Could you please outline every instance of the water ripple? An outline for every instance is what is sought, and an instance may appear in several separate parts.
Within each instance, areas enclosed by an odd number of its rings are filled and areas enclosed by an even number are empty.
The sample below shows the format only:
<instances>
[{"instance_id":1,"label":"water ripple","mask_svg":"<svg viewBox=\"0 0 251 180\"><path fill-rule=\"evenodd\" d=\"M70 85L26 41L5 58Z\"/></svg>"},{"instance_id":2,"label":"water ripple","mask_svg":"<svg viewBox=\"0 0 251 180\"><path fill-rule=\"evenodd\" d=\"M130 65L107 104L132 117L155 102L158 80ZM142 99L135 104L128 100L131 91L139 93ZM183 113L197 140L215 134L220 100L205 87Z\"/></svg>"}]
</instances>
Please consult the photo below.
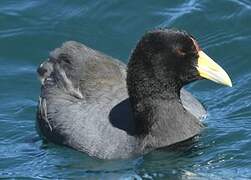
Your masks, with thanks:
<instances>
[{"instance_id":1,"label":"water ripple","mask_svg":"<svg viewBox=\"0 0 251 180\"><path fill-rule=\"evenodd\" d=\"M181 4L174 8L167 8L162 11L157 12L156 14L157 14L167 17L167 20L161 25L159 26L165 26L169 25L177 19L181 17L186 15L195 11L201 11L202 8L200 2L196 0L187 0L187 1Z\"/></svg>"},{"instance_id":2,"label":"water ripple","mask_svg":"<svg viewBox=\"0 0 251 180\"><path fill-rule=\"evenodd\" d=\"M230 1L235 3L247 9L251 10L251 5L250 1L244 0L230 0Z\"/></svg>"},{"instance_id":3,"label":"water ripple","mask_svg":"<svg viewBox=\"0 0 251 180\"><path fill-rule=\"evenodd\" d=\"M35 74L36 72L37 67L36 66L28 65L12 65L14 66L7 65L3 65L1 66L0 67L0 76L14 76L28 74Z\"/></svg>"},{"instance_id":4,"label":"water ripple","mask_svg":"<svg viewBox=\"0 0 251 180\"><path fill-rule=\"evenodd\" d=\"M2 156L0 160L0 176L8 178L61 179L73 178L102 179L207 179L250 179L251 160L251 137L250 133L251 127L251 100L250 48L251 30L250 17L251 3L247 0L211 1L207 0L161 1L142 0L138 1L114 0L80 1L19 0L1 0L0 17L1 22L0 35L0 80L1 84L0 93L1 102L0 107L0 152ZM50 50L58 46L64 41L71 39L77 40L91 45L95 48L118 57L127 57L138 38L147 30L156 28L160 26L176 27L187 30L196 36L201 46L227 70L232 78L234 87L230 88L224 87L207 82L197 82L190 85L190 90L204 103L208 110L208 117L204 121L206 128L193 142L181 150L158 150L135 159L110 161L104 161L91 158L86 155L64 147L44 142L39 138L35 129L35 122L37 99L39 92L39 83L36 79L36 69L41 60L47 57Z\"/></svg>"}]
</instances>

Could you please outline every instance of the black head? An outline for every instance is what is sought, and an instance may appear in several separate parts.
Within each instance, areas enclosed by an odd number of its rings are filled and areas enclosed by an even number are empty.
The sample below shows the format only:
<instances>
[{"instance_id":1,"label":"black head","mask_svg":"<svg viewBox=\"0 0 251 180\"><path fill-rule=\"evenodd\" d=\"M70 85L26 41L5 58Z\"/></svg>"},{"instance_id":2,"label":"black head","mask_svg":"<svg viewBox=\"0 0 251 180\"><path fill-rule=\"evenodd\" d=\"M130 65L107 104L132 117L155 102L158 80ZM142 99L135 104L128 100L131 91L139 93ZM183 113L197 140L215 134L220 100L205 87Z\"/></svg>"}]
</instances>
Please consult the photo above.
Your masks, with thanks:
<instances>
[{"instance_id":1,"label":"black head","mask_svg":"<svg viewBox=\"0 0 251 180\"><path fill-rule=\"evenodd\" d=\"M225 71L199 48L198 44L194 38L185 32L165 29L159 29L146 33L138 43L132 55L128 65L127 82L127 86L129 95L129 99L132 106L137 131L139 134L149 132L149 128L157 121L161 124L164 125L167 119L177 122L180 121L173 116L178 111L189 119L189 116L185 112L180 100L180 89L186 84L193 81L204 78L223 84L230 86L232 86L231 80ZM158 132L158 130L153 132Z\"/></svg>"},{"instance_id":2,"label":"black head","mask_svg":"<svg viewBox=\"0 0 251 180\"><path fill-rule=\"evenodd\" d=\"M150 96L154 94L162 94L164 90L174 93L179 93L182 86L190 82L201 78L196 68L198 58L198 54L199 48L194 38L185 32L163 29L159 29L146 33L143 37L138 43L131 57L128 67L128 76L127 80L129 95L134 94L139 91L145 96L149 95Z\"/></svg>"}]
</instances>

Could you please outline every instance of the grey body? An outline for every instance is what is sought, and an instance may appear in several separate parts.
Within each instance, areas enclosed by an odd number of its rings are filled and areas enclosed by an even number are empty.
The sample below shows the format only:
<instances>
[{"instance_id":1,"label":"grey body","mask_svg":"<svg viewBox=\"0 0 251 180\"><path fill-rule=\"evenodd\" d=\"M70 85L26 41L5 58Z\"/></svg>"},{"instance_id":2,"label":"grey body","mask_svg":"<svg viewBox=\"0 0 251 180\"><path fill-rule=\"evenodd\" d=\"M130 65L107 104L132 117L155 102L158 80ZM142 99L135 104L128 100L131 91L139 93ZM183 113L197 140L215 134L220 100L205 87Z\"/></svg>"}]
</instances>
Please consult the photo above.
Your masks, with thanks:
<instances>
[{"instance_id":1,"label":"grey body","mask_svg":"<svg viewBox=\"0 0 251 180\"><path fill-rule=\"evenodd\" d=\"M70 41L65 43L61 48L55 50L50 54L50 58L41 65L38 70L42 85L38 108L37 119L38 128L44 137L56 143L65 145L75 149L103 159L124 158L139 154L145 153L158 147L162 147L163 144L154 141L151 134L143 137L134 135L134 122L126 86L126 65L115 59L87 47L82 44ZM165 142L164 147L177 142L183 141L197 134L202 126L199 120L207 113L202 106L187 90L181 89L181 100L183 105L191 115L192 119L191 128L196 127L193 131L193 133L181 135L183 133L177 132L176 136L171 137L171 135L163 136ZM172 107L164 107L159 110L165 113L172 111ZM167 125L166 130L173 127ZM178 123L191 123L189 121Z\"/></svg>"}]
</instances>

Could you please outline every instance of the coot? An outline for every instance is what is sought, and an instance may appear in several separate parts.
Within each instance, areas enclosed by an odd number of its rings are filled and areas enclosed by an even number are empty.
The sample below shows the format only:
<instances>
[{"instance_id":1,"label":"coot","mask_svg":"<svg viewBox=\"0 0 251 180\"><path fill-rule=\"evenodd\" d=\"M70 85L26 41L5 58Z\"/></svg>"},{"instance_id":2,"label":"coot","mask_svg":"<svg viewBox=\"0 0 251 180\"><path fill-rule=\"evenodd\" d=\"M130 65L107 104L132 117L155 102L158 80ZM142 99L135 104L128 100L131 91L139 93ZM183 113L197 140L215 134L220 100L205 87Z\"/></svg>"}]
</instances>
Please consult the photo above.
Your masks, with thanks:
<instances>
[{"instance_id":1,"label":"coot","mask_svg":"<svg viewBox=\"0 0 251 180\"><path fill-rule=\"evenodd\" d=\"M79 43L71 41L64 43L62 47L55 50L50 54L49 59L42 63L38 69L38 73L42 83L37 114L37 126L41 135L52 142L65 145L99 158L103 159L126 158L134 155L147 153L152 150L181 142L191 138L198 134L202 130L203 126L200 120L206 113L202 105L188 92L181 87L193 81L206 78L225 85L232 86L231 81L226 72L202 51L194 37L183 31L164 29L157 29L146 33L138 43L133 51L127 66L120 61Z\"/></svg>"}]
</instances>

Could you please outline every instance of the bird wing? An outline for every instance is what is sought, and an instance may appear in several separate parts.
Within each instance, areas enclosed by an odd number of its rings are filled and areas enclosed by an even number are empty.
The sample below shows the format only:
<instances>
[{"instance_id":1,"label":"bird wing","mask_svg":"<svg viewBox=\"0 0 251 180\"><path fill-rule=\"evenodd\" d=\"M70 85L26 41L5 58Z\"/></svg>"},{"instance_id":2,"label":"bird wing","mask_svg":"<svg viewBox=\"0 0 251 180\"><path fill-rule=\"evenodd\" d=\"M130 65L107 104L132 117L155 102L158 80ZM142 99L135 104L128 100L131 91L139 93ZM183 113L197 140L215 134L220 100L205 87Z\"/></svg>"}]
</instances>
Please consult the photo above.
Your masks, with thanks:
<instances>
[{"instance_id":1,"label":"bird wing","mask_svg":"<svg viewBox=\"0 0 251 180\"><path fill-rule=\"evenodd\" d=\"M180 93L180 97L183 105L186 110L188 111L198 119L203 119L206 115L206 111L202 104L189 92L183 88L182 88Z\"/></svg>"}]
</instances>

